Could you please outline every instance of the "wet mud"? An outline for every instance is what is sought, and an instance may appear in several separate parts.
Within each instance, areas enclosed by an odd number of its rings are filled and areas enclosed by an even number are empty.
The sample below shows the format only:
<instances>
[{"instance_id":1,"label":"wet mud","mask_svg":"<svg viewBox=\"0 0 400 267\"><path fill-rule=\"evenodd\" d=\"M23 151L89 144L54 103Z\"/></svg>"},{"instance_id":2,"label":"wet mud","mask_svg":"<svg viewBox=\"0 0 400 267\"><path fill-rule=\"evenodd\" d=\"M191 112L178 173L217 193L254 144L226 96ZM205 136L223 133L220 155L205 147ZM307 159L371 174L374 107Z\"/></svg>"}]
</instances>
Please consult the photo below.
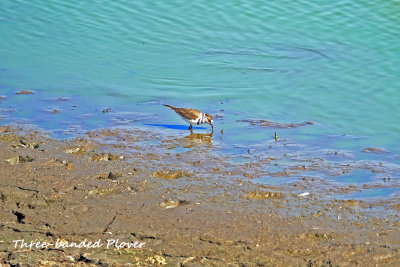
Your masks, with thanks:
<instances>
[{"instance_id":1,"label":"wet mud","mask_svg":"<svg viewBox=\"0 0 400 267\"><path fill-rule=\"evenodd\" d=\"M355 171L367 170L366 174L386 176L388 167L396 174L396 167L365 161L356 161L346 153L326 151L316 156L299 151L294 145L277 143L283 150L258 151L253 149L243 157L256 156L237 164L234 157L213 152L212 136L199 134L182 137L145 130L108 129L88 132L85 136L69 140L53 140L37 129L6 126L1 126L0 131L0 261L4 266L22 264L29 266L44 265L53 266L78 264L97 266L323 266L398 266L400 262L400 246L399 197L376 200L346 198L340 199L338 195L356 192L360 190L378 189L398 186L395 177L388 183L374 181L366 184L337 184L321 178L317 173L329 174L333 179ZM51 244L45 247L21 247L15 245L15 240ZM259 179L287 179L298 177L287 183L259 183ZM75 243L87 246L80 248L66 245ZM65 244L56 249L55 244ZM185 148L182 152L176 148Z\"/></svg>"},{"instance_id":2,"label":"wet mud","mask_svg":"<svg viewBox=\"0 0 400 267\"><path fill-rule=\"evenodd\" d=\"M21 95L26 94L34 94L35 92L31 90L20 90L15 93Z\"/></svg>"}]
</instances>

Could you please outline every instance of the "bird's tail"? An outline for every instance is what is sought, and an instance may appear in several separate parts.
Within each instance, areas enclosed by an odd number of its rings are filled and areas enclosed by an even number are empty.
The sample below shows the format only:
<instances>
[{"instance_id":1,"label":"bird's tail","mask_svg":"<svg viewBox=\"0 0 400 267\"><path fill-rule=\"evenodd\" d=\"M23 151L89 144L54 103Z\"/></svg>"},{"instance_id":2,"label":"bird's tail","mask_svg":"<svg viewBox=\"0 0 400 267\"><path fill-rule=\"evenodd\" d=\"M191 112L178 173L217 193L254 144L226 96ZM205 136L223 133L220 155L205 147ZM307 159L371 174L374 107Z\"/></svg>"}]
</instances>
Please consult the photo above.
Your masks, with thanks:
<instances>
[{"instance_id":1,"label":"bird's tail","mask_svg":"<svg viewBox=\"0 0 400 267\"><path fill-rule=\"evenodd\" d=\"M176 109L176 108L170 105L164 104L163 105L174 110Z\"/></svg>"}]
</instances>

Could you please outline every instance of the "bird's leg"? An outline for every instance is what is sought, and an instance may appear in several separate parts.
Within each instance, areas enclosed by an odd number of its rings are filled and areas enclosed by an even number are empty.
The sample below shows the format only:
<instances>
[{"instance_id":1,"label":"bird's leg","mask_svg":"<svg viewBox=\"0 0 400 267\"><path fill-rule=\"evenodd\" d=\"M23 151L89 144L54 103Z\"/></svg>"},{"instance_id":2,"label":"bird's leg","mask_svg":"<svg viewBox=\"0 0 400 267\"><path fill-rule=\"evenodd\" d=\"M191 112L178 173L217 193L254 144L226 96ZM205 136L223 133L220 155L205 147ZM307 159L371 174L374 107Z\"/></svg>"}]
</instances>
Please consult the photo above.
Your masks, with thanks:
<instances>
[{"instance_id":1,"label":"bird's leg","mask_svg":"<svg viewBox=\"0 0 400 267\"><path fill-rule=\"evenodd\" d=\"M192 131L192 125L190 125L188 129Z\"/></svg>"}]
</instances>

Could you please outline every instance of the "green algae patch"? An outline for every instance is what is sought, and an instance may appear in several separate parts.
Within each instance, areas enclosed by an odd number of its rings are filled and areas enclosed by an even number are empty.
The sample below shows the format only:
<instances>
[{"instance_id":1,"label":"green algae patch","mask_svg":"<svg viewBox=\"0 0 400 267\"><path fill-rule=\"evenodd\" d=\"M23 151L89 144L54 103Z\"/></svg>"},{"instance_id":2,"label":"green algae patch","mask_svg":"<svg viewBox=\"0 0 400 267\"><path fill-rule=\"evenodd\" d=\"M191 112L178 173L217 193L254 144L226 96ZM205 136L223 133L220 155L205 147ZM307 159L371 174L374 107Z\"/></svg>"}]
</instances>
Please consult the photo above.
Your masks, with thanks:
<instances>
[{"instance_id":1,"label":"green algae patch","mask_svg":"<svg viewBox=\"0 0 400 267\"><path fill-rule=\"evenodd\" d=\"M177 179L185 177L190 177L192 174L190 172L183 170L178 170L174 171L168 170L163 170L159 171L154 171L151 176L154 178L171 179Z\"/></svg>"},{"instance_id":2,"label":"green algae patch","mask_svg":"<svg viewBox=\"0 0 400 267\"><path fill-rule=\"evenodd\" d=\"M115 194L118 193L116 189L115 188L101 187L100 188L96 188L88 191L87 194L89 196L102 196L111 194Z\"/></svg>"},{"instance_id":3,"label":"green algae patch","mask_svg":"<svg viewBox=\"0 0 400 267\"><path fill-rule=\"evenodd\" d=\"M108 153L94 153L90 158L91 160L96 161L104 161L119 160L125 158L122 156L116 155Z\"/></svg>"},{"instance_id":4,"label":"green algae patch","mask_svg":"<svg viewBox=\"0 0 400 267\"><path fill-rule=\"evenodd\" d=\"M12 165L23 163L32 162L33 160L34 159L28 156L18 156L8 159L6 159L7 162Z\"/></svg>"},{"instance_id":5,"label":"green algae patch","mask_svg":"<svg viewBox=\"0 0 400 267\"><path fill-rule=\"evenodd\" d=\"M241 197L244 199L253 200L253 199L257 200L274 199L278 199L283 197L285 195L282 193L277 192L273 192L267 191L269 192L251 192L247 194L248 195Z\"/></svg>"},{"instance_id":6,"label":"green algae patch","mask_svg":"<svg viewBox=\"0 0 400 267\"><path fill-rule=\"evenodd\" d=\"M175 200L167 199L169 200L164 200L161 204L160 202L160 207L164 209L176 208L176 207L189 204L189 202L185 200Z\"/></svg>"}]
</instances>

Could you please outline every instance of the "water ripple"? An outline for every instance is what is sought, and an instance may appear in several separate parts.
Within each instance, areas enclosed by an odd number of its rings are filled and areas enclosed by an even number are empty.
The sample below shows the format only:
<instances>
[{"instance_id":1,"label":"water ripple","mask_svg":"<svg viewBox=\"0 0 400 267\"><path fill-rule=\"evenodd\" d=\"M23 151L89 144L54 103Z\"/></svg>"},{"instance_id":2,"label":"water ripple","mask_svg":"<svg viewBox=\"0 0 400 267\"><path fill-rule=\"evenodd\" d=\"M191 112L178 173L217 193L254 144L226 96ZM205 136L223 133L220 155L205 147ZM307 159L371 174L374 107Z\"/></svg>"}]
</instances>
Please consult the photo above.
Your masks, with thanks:
<instances>
[{"instance_id":1,"label":"water ripple","mask_svg":"<svg viewBox=\"0 0 400 267\"><path fill-rule=\"evenodd\" d=\"M1 104L23 105L9 95L12 90L34 88L48 98L73 95L86 99L94 98L106 107L110 102L120 106L129 101L136 102L163 99L213 108L220 102L226 102L224 109L230 112L231 117L225 116L226 123L239 128L235 116L269 118L280 121L317 121L321 127L308 130L311 136L335 133L369 137L365 139L382 147L398 144L400 84L398 77L400 66L398 39L400 28L399 11L394 1L380 1L342 0L330 2L312 1L205 1L185 2L176 0L168 1L108 1L16 0L12 1L0 1L0 35L4 41L0 42L1 69L0 74L0 94L8 96Z\"/></svg>"}]
</instances>

